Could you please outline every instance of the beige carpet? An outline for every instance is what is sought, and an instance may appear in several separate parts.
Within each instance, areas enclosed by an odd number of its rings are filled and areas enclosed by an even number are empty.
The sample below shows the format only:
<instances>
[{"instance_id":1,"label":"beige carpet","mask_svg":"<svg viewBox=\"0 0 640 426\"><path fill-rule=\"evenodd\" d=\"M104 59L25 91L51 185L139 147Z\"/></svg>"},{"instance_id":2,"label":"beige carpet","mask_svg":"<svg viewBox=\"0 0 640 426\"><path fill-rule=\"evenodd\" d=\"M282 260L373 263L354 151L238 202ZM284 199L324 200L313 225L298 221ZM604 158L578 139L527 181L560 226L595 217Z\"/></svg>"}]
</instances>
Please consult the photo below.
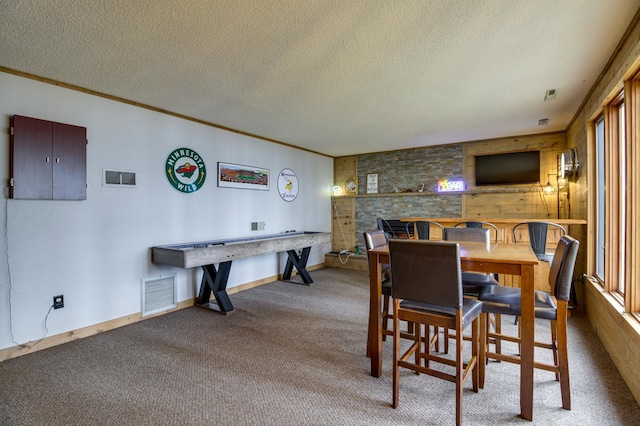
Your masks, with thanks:
<instances>
[{"instance_id":1,"label":"beige carpet","mask_svg":"<svg viewBox=\"0 0 640 426\"><path fill-rule=\"evenodd\" d=\"M0 425L340 425L451 425L455 409L454 385L434 378L403 371L400 387L400 407L391 409L391 339L384 343L384 366L382 378L371 378L365 351L368 296L368 273L333 268L311 272L315 283L309 287L279 281L230 296L236 311L226 316L195 307L136 323L112 331L0 363ZM466 387L463 405L465 425L525 424L544 425L640 425L640 409L585 318L578 313L570 319L570 361L573 410L562 410L559 385L550 372L536 371L534 423L519 419L519 382L517 365L490 362L485 388L476 394ZM546 333L547 324L539 323L539 335Z\"/></svg>"}]
</instances>

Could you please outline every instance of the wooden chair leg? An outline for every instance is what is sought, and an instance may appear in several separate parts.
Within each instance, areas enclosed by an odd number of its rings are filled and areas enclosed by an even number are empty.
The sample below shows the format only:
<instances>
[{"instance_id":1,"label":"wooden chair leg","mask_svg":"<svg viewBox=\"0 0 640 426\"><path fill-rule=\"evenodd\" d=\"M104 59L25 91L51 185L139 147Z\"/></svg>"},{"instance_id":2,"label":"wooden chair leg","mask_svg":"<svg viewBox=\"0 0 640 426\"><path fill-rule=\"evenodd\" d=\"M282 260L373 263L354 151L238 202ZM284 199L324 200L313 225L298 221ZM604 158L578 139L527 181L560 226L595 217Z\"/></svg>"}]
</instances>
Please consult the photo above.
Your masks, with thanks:
<instances>
[{"instance_id":1,"label":"wooden chair leg","mask_svg":"<svg viewBox=\"0 0 640 426\"><path fill-rule=\"evenodd\" d=\"M480 317L480 339L479 337L480 344L478 360L478 384L479 388L483 389L484 387L486 364L487 363L486 354L489 342L488 333L488 325L489 323L488 314L484 313Z\"/></svg>"},{"instance_id":2,"label":"wooden chair leg","mask_svg":"<svg viewBox=\"0 0 640 426\"><path fill-rule=\"evenodd\" d=\"M414 364L420 365L422 356L422 324L418 323L414 323L414 336L415 344L416 348L414 354ZM429 326L425 324L424 350L425 353L429 353L430 341L430 337ZM414 371L418 376L419 372Z\"/></svg>"},{"instance_id":3,"label":"wooden chair leg","mask_svg":"<svg viewBox=\"0 0 640 426\"><path fill-rule=\"evenodd\" d=\"M473 320L471 327L472 327L472 353L471 360L474 364L472 368L472 388L474 392L478 392L479 386L479 351L482 351L481 347L482 345L480 341L480 333L479 326L480 328L481 317L477 317L477 318Z\"/></svg>"},{"instance_id":4,"label":"wooden chair leg","mask_svg":"<svg viewBox=\"0 0 640 426\"><path fill-rule=\"evenodd\" d=\"M518 335L517 333L518 341L518 354L520 357L521 351L521 343L520 345L521 337L521 323L518 323L517 329ZM516 318L517 320L517 317Z\"/></svg>"},{"instance_id":5,"label":"wooden chair leg","mask_svg":"<svg viewBox=\"0 0 640 426\"><path fill-rule=\"evenodd\" d=\"M434 337L435 341L434 346L434 350L437 352L439 352L440 348L439 329L439 327L435 326L433 326ZM431 326L427 327L430 328L430 327Z\"/></svg>"},{"instance_id":6,"label":"wooden chair leg","mask_svg":"<svg viewBox=\"0 0 640 426\"><path fill-rule=\"evenodd\" d=\"M392 400L392 407L396 409L398 405L399 393L400 368L398 362L400 355L400 336L398 312L399 301L394 299L393 302L393 311L394 315L393 322L393 377Z\"/></svg>"},{"instance_id":7,"label":"wooden chair leg","mask_svg":"<svg viewBox=\"0 0 640 426\"><path fill-rule=\"evenodd\" d=\"M449 335L449 331L446 327L443 331L444 333L444 353L447 354L449 353L449 341L450 337Z\"/></svg>"},{"instance_id":8,"label":"wooden chair leg","mask_svg":"<svg viewBox=\"0 0 640 426\"><path fill-rule=\"evenodd\" d=\"M459 330L456 334L455 362L456 368L456 376L455 380L456 384L456 426L462 426L462 409L463 387L463 383L462 379L464 370L462 357L463 353L463 342L464 342L462 330Z\"/></svg>"},{"instance_id":9,"label":"wooden chair leg","mask_svg":"<svg viewBox=\"0 0 640 426\"><path fill-rule=\"evenodd\" d=\"M554 364L557 368L559 366L558 359L558 344L557 321L550 321L551 342ZM556 381L560 381L560 373L556 371L555 375L556 377Z\"/></svg>"},{"instance_id":10,"label":"wooden chair leg","mask_svg":"<svg viewBox=\"0 0 640 426\"><path fill-rule=\"evenodd\" d=\"M426 368L430 368L430 356L432 352L431 350L431 346L430 342L424 342L426 343L424 353L428 356L424 357L425 358L424 365ZM434 327L434 336L433 338L435 339L434 350L438 352L439 342L439 337L437 333L439 332L439 331L438 327ZM428 324L425 324L425 329L429 331L430 327Z\"/></svg>"},{"instance_id":11,"label":"wooden chair leg","mask_svg":"<svg viewBox=\"0 0 640 426\"><path fill-rule=\"evenodd\" d=\"M495 314L494 319L495 319L495 323L494 327L496 334L501 334L501 323L502 319L501 318L501 314ZM495 344L495 349L496 353L501 354L501 339L496 339Z\"/></svg>"},{"instance_id":12,"label":"wooden chair leg","mask_svg":"<svg viewBox=\"0 0 640 426\"><path fill-rule=\"evenodd\" d=\"M562 405L564 409L571 410L569 370L568 359L567 332L567 318L566 307L567 301L558 301L559 306L562 302L565 305L563 310L558 306L557 335L557 342L559 363L560 383L562 399Z\"/></svg>"},{"instance_id":13,"label":"wooden chair leg","mask_svg":"<svg viewBox=\"0 0 640 426\"><path fill-rule=\"evenodd\" d=\"M388 295L384 295L383 298L383 312L382 329L384 330L388 330L388 326L389 302L390 297ZM383 341L386 341L386 335L387 334L383 333L382 338Z\"/></svg>"},{"instance_id":14,"label":"wooden chair leg","mask_svg":"<svg viewBox=\"0 0 640 426\"><path fill-rule=\"evenodd\" d=\"M435 326L425 325L425 342L429 342L429 354L432 351L439 352L439 328ZM429 366L427 361L425 358L425 366ZM433 334L430 334L432 330L433 326ZM426 349L423 353L427 353Z\"/></svg>"}]
</instances>

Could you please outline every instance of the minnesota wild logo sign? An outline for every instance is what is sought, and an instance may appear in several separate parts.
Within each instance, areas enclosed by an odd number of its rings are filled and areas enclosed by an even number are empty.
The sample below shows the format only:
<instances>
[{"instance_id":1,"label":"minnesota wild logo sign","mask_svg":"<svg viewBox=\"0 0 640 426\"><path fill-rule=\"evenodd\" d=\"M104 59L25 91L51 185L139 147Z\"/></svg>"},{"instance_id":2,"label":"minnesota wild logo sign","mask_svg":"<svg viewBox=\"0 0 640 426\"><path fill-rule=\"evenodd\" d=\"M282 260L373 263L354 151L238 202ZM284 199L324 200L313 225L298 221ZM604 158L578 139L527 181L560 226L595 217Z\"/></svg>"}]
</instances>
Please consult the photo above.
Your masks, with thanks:
<instances>
[{"instance_id":1,"label":"minnesota wild logo sign","mask_svg":"<svg viewBox=\"0 0 640 426\"><path fill-rule=\"evenodd\" d=\"M196 152L187 148L178 148L171 152L167 158L165 166L165 171L170 184L177 190L184 193L192 193L198 190L204 183L206 176L206 170L204 162L201 156Z\"/></svg>"}]
</instances>

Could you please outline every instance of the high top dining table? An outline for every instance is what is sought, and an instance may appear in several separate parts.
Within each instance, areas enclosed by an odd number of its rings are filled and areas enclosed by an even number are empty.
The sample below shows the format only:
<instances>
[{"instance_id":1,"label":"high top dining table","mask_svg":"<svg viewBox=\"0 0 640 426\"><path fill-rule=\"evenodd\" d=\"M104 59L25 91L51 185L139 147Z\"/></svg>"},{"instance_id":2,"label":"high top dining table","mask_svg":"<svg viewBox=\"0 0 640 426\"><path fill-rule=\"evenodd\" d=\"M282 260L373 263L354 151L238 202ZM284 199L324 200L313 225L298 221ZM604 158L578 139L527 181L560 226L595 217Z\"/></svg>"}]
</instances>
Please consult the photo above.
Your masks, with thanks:
<instances>
[{"instance_id":1,"label":"high top dining table","mask_svg":"<svg viewBox=\"0 0 640 426\"><path fill-rule=\"evenodd\" d=\"M532 421L533 417L534 332L534 298L535 272L538 261L531 247L528 243L515 244L511 243L496 243L488 245L483 243L459 242L460 248L461 266L462 270L467 271L516 275L521 276L521 285L522 297L520 325L521 324L520 396L521 418ZM367 349L367 354L371 359L371 376L380 377L382 369L382 330L381 297L382 270L380 265L390 263L388 245L368 250L370 278L370 302Z\"/></svg>"}]
</instances>

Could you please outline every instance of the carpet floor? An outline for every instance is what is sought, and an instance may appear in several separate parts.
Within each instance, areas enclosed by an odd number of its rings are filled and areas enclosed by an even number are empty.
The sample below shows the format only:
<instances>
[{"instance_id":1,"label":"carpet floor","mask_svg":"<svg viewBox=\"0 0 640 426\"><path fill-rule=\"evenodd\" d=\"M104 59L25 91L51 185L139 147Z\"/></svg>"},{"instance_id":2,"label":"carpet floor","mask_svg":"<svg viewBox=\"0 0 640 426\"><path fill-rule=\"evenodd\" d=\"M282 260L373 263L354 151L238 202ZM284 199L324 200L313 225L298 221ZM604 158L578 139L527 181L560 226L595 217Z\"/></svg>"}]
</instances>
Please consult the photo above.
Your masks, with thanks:
<instances>
[{"instance_id":1,"label":"carpet floor","mask_svg":"<svg viewBox=\"0 0 640 426\"><path fill-rule=\"evenodd\" d=\"M197 307L180 310L0 363L0 425L362 425L454 425L455 384L403 370L400 385L400 406L391 409L391 338L383 343L383 375L379 378L370 377L370 360L365 356L368 303L368 273L330 267L312 272L314 284L307 286L277 281L230 296L236 310L227 316ZM535 371L534 422L519 419L519 368L514 364L489 362L485 387L475 394L467 383L462 404L465 425L640 425L640 408L584 316L577 310L569 321L569 346L572 410L568 411L561 408L560 388L551 372ZM548 335L548 323L536 324L537 337ZM515 330L512 317L504 317L503 328ZM504 353L518 350L505 344Z\"/></svg>"}]
</instances>

